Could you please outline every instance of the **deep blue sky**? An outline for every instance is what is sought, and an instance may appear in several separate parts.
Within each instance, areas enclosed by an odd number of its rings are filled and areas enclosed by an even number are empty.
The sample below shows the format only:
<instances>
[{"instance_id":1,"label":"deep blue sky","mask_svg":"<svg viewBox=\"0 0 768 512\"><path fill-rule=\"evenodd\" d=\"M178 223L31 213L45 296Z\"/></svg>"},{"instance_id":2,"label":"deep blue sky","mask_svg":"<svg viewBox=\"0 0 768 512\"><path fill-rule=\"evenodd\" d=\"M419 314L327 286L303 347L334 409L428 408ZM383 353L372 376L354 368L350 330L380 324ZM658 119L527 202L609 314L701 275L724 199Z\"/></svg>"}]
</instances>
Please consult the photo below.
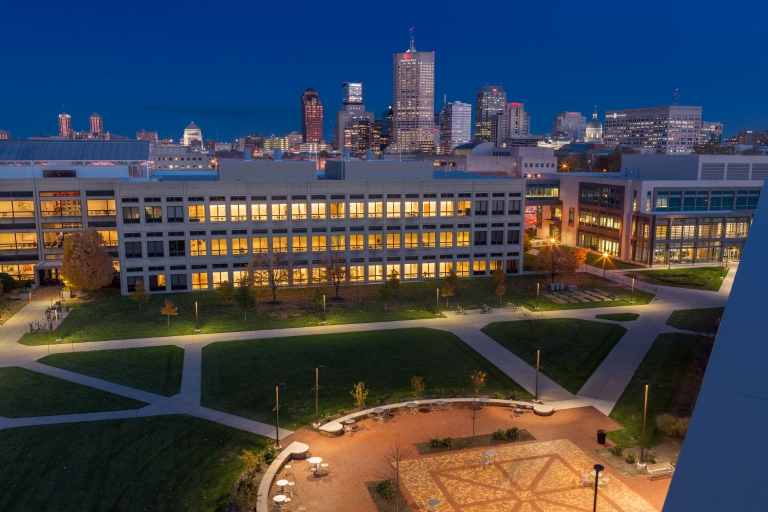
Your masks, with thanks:
<instances>
[{"instance_id":1,"label":"deep blue sky","mask_svg":"<svg viewBox=\"0 0 768 512\"><path fill-rule=\"evenodd\" d=\"M486 83L502 83L510 101L523 101L532 119L532 132L551 131L552 117L562 110L580 110L588 117L596 103L602 119L606 109L670 104L675 86L680 88L682 105L702 105L705 120L724 122L727 136L741 129L768 129L764 36L768 3L755 1L726 5L710 1L472 2L288 2L163 2L136 0L130 2L22 2L6 0L0 16L0 129L11 131L16 138L57 131L57 116L63 109L73 116L74 130L88 129L88 116L95 110L103 116L106 130L133 137L137 129L157 130L161 137L177 139L191 119L202 128L204 137L226 140L251 132L283 134L300 128L299 104L302 91L309 86L317 89L324 103L327 139L340 102L342 81L363 81L366 103L377 115L391 103L392 53L408 49L408 28L415 26L417 50L436 51L436 104L442 104L442 96L474 104L475 92Z\"/></svg>"}]
</instances>

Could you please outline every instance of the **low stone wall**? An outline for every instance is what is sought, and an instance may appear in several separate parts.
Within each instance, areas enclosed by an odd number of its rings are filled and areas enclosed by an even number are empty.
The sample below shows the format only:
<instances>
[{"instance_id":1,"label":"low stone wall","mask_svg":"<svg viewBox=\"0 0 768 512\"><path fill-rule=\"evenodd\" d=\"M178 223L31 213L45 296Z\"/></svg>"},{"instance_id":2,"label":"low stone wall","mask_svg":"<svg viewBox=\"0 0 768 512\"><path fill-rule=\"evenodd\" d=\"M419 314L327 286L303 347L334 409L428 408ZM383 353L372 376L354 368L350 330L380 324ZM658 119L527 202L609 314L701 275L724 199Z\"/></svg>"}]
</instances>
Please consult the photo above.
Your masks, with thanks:
<instances>
[{"instance_id":1,"label":"low stone wall","mask_svg":"<svg viewBox=\"0 0 768 512\"><path fill-rule=\"evenodd\" d=\"M265 472L258 489L258 494L256 512L269 512L270 501L269 496L269 491L276 476L285 465L291 461L304 458L310 447L303 443L293 442L278 454L274 461L270 465Z\"/></svg>"}]
</instances>

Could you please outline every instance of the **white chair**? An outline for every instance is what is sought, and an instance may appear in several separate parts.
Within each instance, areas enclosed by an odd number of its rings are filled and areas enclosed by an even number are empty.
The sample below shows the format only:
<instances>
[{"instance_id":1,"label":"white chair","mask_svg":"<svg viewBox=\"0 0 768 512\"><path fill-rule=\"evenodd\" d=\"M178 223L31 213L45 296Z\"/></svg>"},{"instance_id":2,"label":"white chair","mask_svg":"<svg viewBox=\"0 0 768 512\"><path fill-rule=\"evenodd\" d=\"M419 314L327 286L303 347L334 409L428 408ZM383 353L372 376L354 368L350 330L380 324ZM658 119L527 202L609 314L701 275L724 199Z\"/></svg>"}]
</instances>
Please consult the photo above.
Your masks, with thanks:
<instances>
[{"instance_id":1,"label":"white chair","mask_svg":"<svg viewBox=\"0 0 768 512\"><path fill-rule=\"evenodd\" d=\"M585 487L591 487L593 484L590 473L582 473L582 486Z\"/></svg>"},{"instance_id":2,"label":"white chair","mask_svg":"<svg viewBox=\"0 0 768 512\"><path fill-rule=\"evenodd\" d=\"M440 412L440 411L439 407L436 404L432 403L434 404L430 404L430 407L433 412Z\"/></svg>"},{"instance_id":3,"label":"white chair","mask_svg":"<svg viewBox=\"0 0 768 512\"><path fill-rule=\"evenodd\" d=\"M289 489L288 490L289 495L294 496L299 496L299 494L296 489L296 483L292 481L291 480L288 484Z\"/></svg>"},{"instance_id":4,"label":"white chair","mask_svg":"<svg viewBox=\"0 0 768 512\"><path fill-rule=\"evenodd\" d=\"M443 411L447 411L452 409L452 401L447 401L443 407Z\"/></svg>"}]
</instances>

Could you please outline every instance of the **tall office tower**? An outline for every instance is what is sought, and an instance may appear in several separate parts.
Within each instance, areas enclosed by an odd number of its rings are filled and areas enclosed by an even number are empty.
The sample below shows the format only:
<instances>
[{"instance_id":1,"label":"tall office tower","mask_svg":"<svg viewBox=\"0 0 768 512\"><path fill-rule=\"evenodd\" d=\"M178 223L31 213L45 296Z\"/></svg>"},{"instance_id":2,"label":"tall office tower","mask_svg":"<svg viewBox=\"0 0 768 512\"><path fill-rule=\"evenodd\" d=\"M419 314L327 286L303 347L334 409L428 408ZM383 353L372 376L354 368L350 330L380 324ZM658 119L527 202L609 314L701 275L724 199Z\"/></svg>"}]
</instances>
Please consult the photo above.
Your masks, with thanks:
<instances>
[{"instance_id":1,"label":"tall office tower","mask_svg":"<svg viewBox=\"0 0 768 512\"><path fill-rule=\"evenodd\" d=\"M556 136L558 134L564 134L572 140L577 140L578 136L579 128L586 124L586 117L581 114L581 112L570 112L564 111L555 116L552 131L552 136Z\"/></svg>"},{"instance_id":2,"label":"tall office tower","mask_svg":"<svg viewBox=\"0 0 768 512\"><path fill-rule=\"evenodd\" d=\"M612 148L626 146L646 152L663 152L667 154L686 154L691 153L693 146L698 144L700 139L702 107L673 105L668 106L621 110L611 110L606 112L605 125L603 138L607 147Z\"/></svg>"},{"instance_id":3,"label":"tall office tower","mask_svg":"<svg viewBox=\"0 0 768 512\"><path fill-rule=\"evenodd\" d=\"M354 123L358 123L360 119L364 118L368 119L372 122L374 118L374 113L365 111L365 106L363 102L363 84L358 82L344 82L342 85L342 109L336 113L336 124L334 128L334 148L340 151L347 148L353 151L357 151L359 146L356 142L352 143L353 137L346 131L351 129L354 134L360 128L350 126Z\"/></svg>"},{"instance_id":4,"label":"tall office tower","mask_svg":"<svg viewBox=\"0 0 768 512\"><path fill-rule=\"evenodd\" d=\"M187 146L203 146L203 139L201 129L192 121L185 130L182 141L182 145Z\"/></svg>"},{"instance_id":5,"label":"tall office tower","mask_svg":"<svg viewBox=\"0 0 768 512\"><path fill-rule=\"evenodd\" d=\"M103 121L101 116L97 113L93 113L90 117L90 133L103 133Z\"/></svg>"},{"instance_id":6,"label":"tall office tower","mask_svg":"<svg viewBox=\"0 0 768 512\"><path fill-rule=\"evenodd\" d=\"M701 127L699 143L700 145L709 144L718 145L716 146L722 145L723 139L723 124L720 122L709 122L701 121Z\"/></svg>"},{"instance_id":7,"label":"tall office tower","mask_svg":"<svg viewBox=\"0 0 768 512\"><path fill-rule=\"evenodd\" d=\"M359 116L354 116L347 121L344 130L344 140L343 148L349 149L352 152L363 152L370 148L373 153L380 153L380 134L372 117L366 113Z\"/></svg>"},{"instance_id":8,"label":"tall office tower","mask_svg":"<svg viewBox=\"0 0 768 512\"><path fill-rule=\"evenodd\" d=\"M63 113L58 115L59 131L59 135L66 138L71 139L73 135L72 125L71 120L71 116L65 113Z\"/></svg>"},{"instance_id":9,"label":"tall office tower","mask_svg":"<svg viewBox=\"0 0 768 512\"><path fill-rule=\"evenodd\" d=\"M434 84L435 56L434 52L418 52L414 46L413 30L411 31L410 48L405 52L393 54L393 117L390 129L390 151L401 152L411 152L421 150L424 142L432 143L434 120Z\"/></svg>"},{"instance_id":10,"label":"tall office tower","mask_svg":"<svg viewBox=\"0 0 768 512\"><path fill-rule=\"evenodd\" d=\"M380 139L382 153L386 149L390 142L391 136L391 131L393 115L393 110L391 106L386 110L382 111L381 118L381 124Z\"/></svg>"},{"instance_id":11,"label":"tall office tower","mask_svg":"<svg viewBox=\"0 0 768 512\"><path fill-rule=\"evenodd\" d=\"M136 136L137 140L144 140L156 143L158 142L158 136L156 131L147 131L143 130L136 132Z\"/></svg>"},{"instance_id":12,"label":"tall office tower","mask_svg":"<svg viewBox=\"0 0 768 512\"><path fill-rule=\"evenodd\" d=\"M508 138L516 136L523 136L530 135L530 116L525 112L523 103L512 102L514 103L508 103L506 107L506 112L508 127Z\"/></svg>"},{"instance_id":13,"label":"tall office tower","mask_svg":"<svg viewBox=\"0 0 768 512\"><path fill-rule=\"evenodd\" d=\"M316 143L323 140L323 110L322 103L317 92L313 88L308 88L303 92L301 101L302 115L302 123L301 121L303 141Z\"/></svg>"},{"instance_id":14,"label":"tall office tower","mask_svg":"<svg viewBox=\"0 0 768 512\"><path fill-rule=\"evenodd\" d=\"M585 141L591 144L599 144L603 142L603 127L598 119L598 115L595 107L592 119L587 123L585 133Z\"/></svg>"},{"instance_id":15,"label":"tall office tower","mask_svg":"<svg viewBox=\"0 0 768 512\"><path fill-rule=\"evenodd\" d=\"M451 103L446 102L442 111L440 129L440 146L443 154L450 154L457 146L471 141L471 113L472 105L456 101Z\"/></svg>"},{"instance_id":16,"label":"tall office tower","mask_svg":"<svg viewBox=\"0 0 768 512\"><path fill-rule=\"evenodd\" d=\"M474 140L477 142L488 142L492 141L491 132L491 126L496 115L505 112L506 100L506 93L501 86L492 86L486 85L480 89L477 94L475 108L475 129Z\"/></svg>"}]
</instances>

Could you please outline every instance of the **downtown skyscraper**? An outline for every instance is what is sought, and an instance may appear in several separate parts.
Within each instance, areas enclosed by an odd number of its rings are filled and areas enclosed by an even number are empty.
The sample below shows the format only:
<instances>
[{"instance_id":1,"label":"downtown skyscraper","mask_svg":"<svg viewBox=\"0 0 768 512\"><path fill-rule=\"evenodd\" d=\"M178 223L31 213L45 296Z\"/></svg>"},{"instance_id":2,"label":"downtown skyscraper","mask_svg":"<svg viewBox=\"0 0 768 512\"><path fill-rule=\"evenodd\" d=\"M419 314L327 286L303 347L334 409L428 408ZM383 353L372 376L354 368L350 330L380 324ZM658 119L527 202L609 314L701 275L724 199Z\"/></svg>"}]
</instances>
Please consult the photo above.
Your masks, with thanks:
<instances>
[{"instance_id":1,"label":"downtown skyscraper","mask_svg":"<svg viewBox=\"0 0 768 512\"><path fill-rule=\"evenodd\" d=\"M434 86L435 56L434 52L420 52L415 49L413 35L411 31L410 48L405 52L393 54L393 117L390 129L390 151L409 153L433 146L434 110Z\"/></svg>"},{"instance_id":2,"label":"downtown skyscraper","mask_svg":"<svg viewBox=\"0 0 768 512\"><path fill-rule=\"evenodd\" d=\"M479 90L477 94L475 108L475 129L474 140L477 142L490 142L492 139L492 126L494 118L498 115L505 113L506 105L506 93L501 86L492 86L486 85Z\"/></svg>"},{"instance_id":3,"label":"downtown skyscraper","mask_svg":"<svg viewBox=\"0 0 768 512\"><path fill-rule=\"evenodd\" d=\"M304 91L301 98L302 121L302 134L304 143L318 143L323 140L323 110L322 103L317 92L313 88L309 88Z\"/></svg>"},{"instance_id":4,"label":"downtown skyscraper","mask_svg":"<svg viewBox=\"0 0 768 512\"><path fill-rule=\"evenodd\" d=\"M73 135L71 115L64 113L58 115L59 135L68 139L71 139Z\"/></svg>"},{"instance_id":5,"label":"downtown skyscraper","mask_svg":"<svg viewBox=\"0 0 768 512\"><path fill-rule=\"evenodd\" d=\"M440 120L440 143L442 154L450 154L457 146L471 141L471 105L458 101L453 102L444 102L444 106Z\"/></svg>"},{"instance_id":6,"label":"downtown skyscraper","mask_svg":"<svg viewBox=\"0 0 768 512\"><path fill-rule=\"evenodd\" d=\"M90 133L103 133L103 121L101 116L97 113L93 113L90 117Z\"/></svg>"}]
</instances>

